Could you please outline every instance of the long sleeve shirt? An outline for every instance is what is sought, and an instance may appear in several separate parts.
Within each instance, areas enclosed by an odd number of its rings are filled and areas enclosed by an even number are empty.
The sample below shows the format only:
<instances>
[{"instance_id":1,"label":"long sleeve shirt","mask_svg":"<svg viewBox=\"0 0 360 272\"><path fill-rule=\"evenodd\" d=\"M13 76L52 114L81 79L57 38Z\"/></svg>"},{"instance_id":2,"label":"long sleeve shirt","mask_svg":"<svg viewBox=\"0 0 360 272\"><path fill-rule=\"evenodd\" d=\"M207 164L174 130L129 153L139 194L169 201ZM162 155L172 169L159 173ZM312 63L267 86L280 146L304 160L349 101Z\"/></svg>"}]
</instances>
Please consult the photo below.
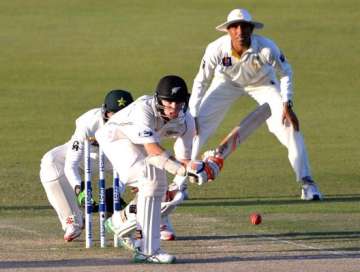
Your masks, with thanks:
<instances>
[{"instance_id":1,"label":"long sleeve shirt","mask_svg":"<svg viewBox=\"0 0 360 272\"><path fill-rule=\"evenodd\" d=\"M249 49L245 51L241 57L232 49L230 35L224 35L208 45L202 60L199 71L194 80L190 102L190 111L193 116L198 116L201 101L210 85L214 77L219 77L226 81L230 82L235 86L244 89L246 92L246 87L259 86L266 84L275 84L279 83L277 76L278 74L280 81L280 89L283 102L286 102L292 99L293 92L292 83L292 70L290 65L283 54L273 41L260 35L253 34L251 37L251 45Z\"/></svg>"}]
</instances>

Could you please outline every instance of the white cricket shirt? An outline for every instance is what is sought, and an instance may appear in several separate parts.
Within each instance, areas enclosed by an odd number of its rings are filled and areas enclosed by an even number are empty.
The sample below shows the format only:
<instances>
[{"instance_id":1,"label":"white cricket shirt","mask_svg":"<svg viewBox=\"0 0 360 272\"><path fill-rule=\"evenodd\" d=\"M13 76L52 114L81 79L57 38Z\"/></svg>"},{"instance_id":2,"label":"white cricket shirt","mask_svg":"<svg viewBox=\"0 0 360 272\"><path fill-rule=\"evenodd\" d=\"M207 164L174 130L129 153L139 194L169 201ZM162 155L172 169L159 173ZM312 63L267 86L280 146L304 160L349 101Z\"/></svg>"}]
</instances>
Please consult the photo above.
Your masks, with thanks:
<instances>
[{"instance_id":1,"label":"white cricket shirt","mask_svg":"<svg viewBox=\"0 0 360 272\"><path fill-rule=\"evenodd\" d=\"M118 127L121 134L119 138L123 137L129 139L134 144L159 143L165 138L177 138L174 147L175 155L177 159L190 159L191 153L193 135L195 134L195 127L194 120L188 111L184 113L180 112L178 118L166 122L160 115L155 106L155 100L154 96L142 96L125 108L112 116L108 124L116 124Z\"/></svg>"},{"instance_id":2,"label":"white cricket shirt","mask_svg":"<svg viewBox=\"0 0 360 272\"><path fill-rule=\"evenodd\" d=\"M86 138L91 137L95 140L95 133L98 129L104 125L104 121L102 115L101 108L97 108L88 111L80 116L76 121L76 128L74 133L68 143L68 149L66 153L64 170L67 178L72 186L80 185L81 179L80 168L82 168L83 158L83 154L84 142ZM91 141L92 146L91 150L95 148L91 154L92 157L97 157L97 145L96 141Z\"/></svg>"},{"instance_id":3,"label":"white cricket shirt","mask_svg":"<svg viewBox=\"0 0 360 272\"><path fill-rule=\"evenodd\" d=\"M280 82L280 89L283 102L285 102L292 99L292 71L291 67L284 56L274 42L269 39L259 35L253 34L251 37L251 46L241 57L231 48L231 37L227 34L210 43L207 47L201 63L199 71L194 80L190 102L190 110L193 116L197 116L198 114L201 101L206 91L210 85L214 77L230 82L235 86L244 89L246 92L246 87L256 86L260 86L268 84L278 84L276 72L279 74Z\"/></svg>"}]
</instances>

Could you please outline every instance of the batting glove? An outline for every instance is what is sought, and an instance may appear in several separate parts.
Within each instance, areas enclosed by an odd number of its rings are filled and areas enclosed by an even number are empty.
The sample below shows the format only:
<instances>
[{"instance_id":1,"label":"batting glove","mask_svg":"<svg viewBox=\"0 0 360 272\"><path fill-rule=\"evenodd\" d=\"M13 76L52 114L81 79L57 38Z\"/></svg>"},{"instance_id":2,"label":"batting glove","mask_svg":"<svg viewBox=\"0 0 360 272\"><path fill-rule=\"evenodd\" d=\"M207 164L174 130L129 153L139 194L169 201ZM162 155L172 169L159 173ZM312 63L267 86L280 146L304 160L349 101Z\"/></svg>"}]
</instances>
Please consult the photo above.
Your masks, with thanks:
<instances>
[{"instance_id":1,"label":"batting glove","mask_svg":"<svg viewBox=\"0 0 360 272\"><path fill-rule=\"evenodd\" d=\"M223 160L222 159L213 157L214 158L209 158L204 161L190 161L187 165L187 174L189 177L189 181L193 183L197 183L199 185L203 185L203 184L213 180L218 176L222 167Z\"/></svg>"}]
</instances>

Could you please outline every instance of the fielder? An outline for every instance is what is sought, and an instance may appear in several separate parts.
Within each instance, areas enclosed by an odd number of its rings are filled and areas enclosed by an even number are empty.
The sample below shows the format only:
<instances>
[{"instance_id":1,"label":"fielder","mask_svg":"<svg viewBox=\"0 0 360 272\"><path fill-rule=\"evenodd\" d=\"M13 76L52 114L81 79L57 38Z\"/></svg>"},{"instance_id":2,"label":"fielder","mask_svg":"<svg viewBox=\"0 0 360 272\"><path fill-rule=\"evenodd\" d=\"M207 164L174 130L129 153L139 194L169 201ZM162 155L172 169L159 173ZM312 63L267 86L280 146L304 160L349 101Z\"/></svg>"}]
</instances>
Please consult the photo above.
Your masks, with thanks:
<instances>
[{"instance_id":1,"label":"fielder","mask_svg":"<svg viewBox=\"0 0 360 272\"><path fill-rule=\"evenodd\" d=\"M103 126L112 115L121 109L133 102L133 98L129 92L121 90L113 90L106 95L104 103L102 107L93 109L80 116L76 121L76 130L69 141L63 145L54 148L47 152L41 160L40 173L40 178L50 203L55 210L59 218L62 228L65 232L64 236L64 240L69 242L80 236L83 225L83 215L78 204L82 201L83 195L81 191L81 175L80 171L83 167L83 152L84 140L87 138L94 138L96 131ZM93 141L91 147L91 163L94 169L99 169L94 165L98 163L98 147L96 141ZM112 171L112 167L109 162L105 163L106 171Z\"/></svg>"},{"instance_id":2,"label":"fielder","mask_svg":"<svg viewBox=\"0 0 360 272\"><path fill-rule=\"evenodd\" d=\"M195 130L194 120L188 111L188 91L185 81L177 76L165 76L159 82L154 96L142 96L128 107L116 113L106 125L96 132L96 139L102 147L104 152L120 176L120 178L126 185L136 187L138 190L136 202L130 203L126 209L130 209L128 214L136 214L136 236L134 262L161 263L175 263L175 257L162 251L160 245L161 203L168 186L166 172L176 176L175 181L182 185L187 176L200 183L214 179L219 174L221 166L218 160L213 161L211 157L204 161L190 161L193 137ZM112 229L116 234L118 230L123 230L123 219L115 213L107 222L107 227ZM160 141L165 138L175 138L174 157L160 145Z\"/></svg>"},{"instance_id":3,"label":"fielder","mask_svg":"<svg viewBox=\"0 0 360 272\"><path fill-rule=\"evenodd\" d=\"M303 137L299 130L299 122L293 110L292 69L284 55L272 40L253 33L253 30L262 28L263 24L252 20L250 13L244 9L234 9L228 14L227 21L215 28L227 34L210 43L207 47L198 72L194 80L192 92L189 104L190 110L195 119L197 134L194 139L194 144L192 158L196 158L201 147L214 132L219 125L233 101L242 96L249 96L261 105L268 102L272 113L271 117L266 121L269 131L275 135L282 145L288 149L288 159L295 172L297 181L301 184L302 189L301 200L320 200L322 196L311 174L307 153ZM280 81L276 78L279 73Z\"/></svg>"}]
</instances>

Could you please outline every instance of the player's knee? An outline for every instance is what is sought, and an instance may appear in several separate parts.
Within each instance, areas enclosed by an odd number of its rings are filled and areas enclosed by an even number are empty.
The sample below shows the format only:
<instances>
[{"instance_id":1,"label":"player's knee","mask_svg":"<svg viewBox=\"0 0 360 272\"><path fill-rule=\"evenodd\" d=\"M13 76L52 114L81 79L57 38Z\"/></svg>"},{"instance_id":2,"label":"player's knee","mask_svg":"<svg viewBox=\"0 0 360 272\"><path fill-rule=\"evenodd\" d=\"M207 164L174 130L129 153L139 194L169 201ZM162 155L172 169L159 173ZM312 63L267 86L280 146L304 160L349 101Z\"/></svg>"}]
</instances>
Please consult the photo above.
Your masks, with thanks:
<instances>
[{"instance_id":1,"label":"player's knee","mask_svg":"<svg viewBox=\"0 0 360 272\"><path fill-rule=\"evenodd\" d=\"M144 178L139 181L139 193L143 194L145 196L160 196L162 197L165 193L167 189L167 184L166 179L164 183L161 179L155 180L151 180L148 178Z\"/></svg>"},{"instance_id":2,"label":"player's knee","mask_svg":"<svg viewBox=\"0 0 360 272\"><path fill-rule=\"evenodd\" d=\"M52 164L56 159L56 157L53 151L54 150L51 150L49 151L43 155L42 159L41 160L41 165Z\"/></svg>"},{"instance_id":3,"label":"player's knee","mask_svg":"<svg viewBox=\"0 0 360 272\"><path fill-rule=\"evenodd\" d=\"M47 159L41 161L40 170L40 179L43 184L46 183L56 180L63 175L64 175L64 167L60 165L59 165L52 160L47 160Z\"/></svg>"},{"instance_id":4,"label":"player's knee","mask_svg":"<svg viewBox=\"0 0 360 272\"><path fill-rule=\"evenodd\" d=\"M162 196L164 195L166 191L168 186L166 174L165 170L160 169L150 164L145 163L142 168L143 172L143 176L139 179L139 184L138 188L143 192L147 192L146 194L149 196Z\"/></svg>"}]
</instances>

